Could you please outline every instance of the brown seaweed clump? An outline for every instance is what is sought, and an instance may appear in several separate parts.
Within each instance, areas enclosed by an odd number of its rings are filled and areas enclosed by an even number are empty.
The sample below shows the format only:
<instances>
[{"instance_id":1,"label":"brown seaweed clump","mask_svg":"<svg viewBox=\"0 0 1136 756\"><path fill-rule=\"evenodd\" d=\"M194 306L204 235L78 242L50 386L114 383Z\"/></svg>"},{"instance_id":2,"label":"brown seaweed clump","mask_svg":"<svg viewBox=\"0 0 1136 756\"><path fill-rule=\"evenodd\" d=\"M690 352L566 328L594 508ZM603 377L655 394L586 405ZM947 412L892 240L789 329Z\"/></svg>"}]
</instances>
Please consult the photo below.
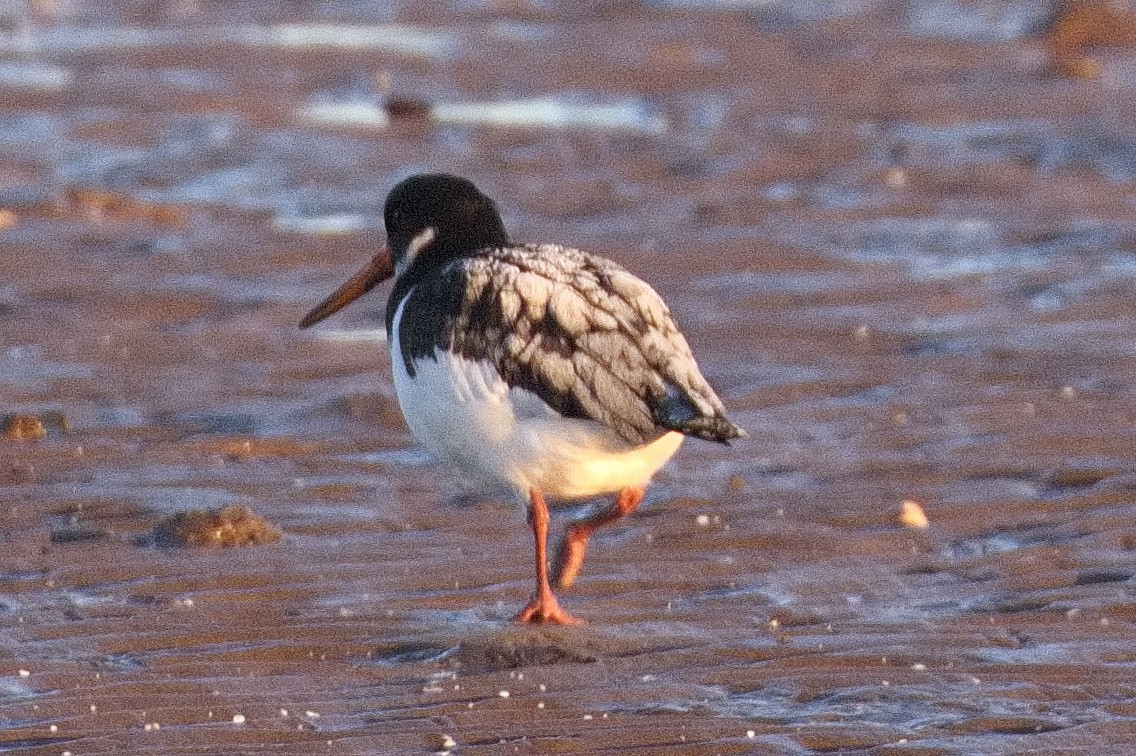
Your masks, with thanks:
<instances>
[{"instance_id":1,"label":"brown seaweed clump","mask_svg":"<svg viewBox=\"0 0 1136 756\"><path fill-rule=\"evenodd\" d=\"M1068 76L1082 78L1091 78L1099 75L1099 63L1085 55L1085 49L1103 45L1116 45L1131 46L1136 45L1136 16L1125 4L1107 0L1068 0L1057 16L1050 30L1050 40L1053 48L1055 64L1058 73Z\"/></svg>"},{"instance_id":2,"label":"brown seaweed clump","mask_svg":"<svg viewBox=\"0 0 1136 756\"><path fill-rule=\"evenodd\" d=\"M156 545L166 547L229 547L259 545L277 542L282 538L282 532L276 527L250 508L242 505L229 505L218 509L204 511L195 509L176 514L164 520L153 529L153 540Z\"/></svg>"},{"instance_id":3,"label":"brown seaweed clump","mask_svg":"<svg viewBox=\"0 0 1136 756\"><path fill-rule=\"evenodd\" d=\"M40 413L13 413L5 415L0 419L0 432L3 438L10 441L24 441L44 439L50 437L55 438L70 432L69 424L66 417L63 413L55 411L48 411Z\"/></svg>"},{"instance_id":4,"label":"brown seaweed clump","mask_svg":"<svg viewBox=\"0 0 1136 756\"><path fill-rule=\"evenodd\" d=\"M32 414L13 414L4 418L4 427L3 432L6 439L12 441L19 441L43 439L47 436L47 427L39 416Z\"/></svg>"},{"instance_id":5,"label":"brown seaweed clump","mask_svg":"<svg viewBox=\"0 0 1136 756\"><path fill-rule=\"evenodd\" d=\"M39 413L12 413L0 417L0 431L3 439L10 441L28 441L44 439L50 437L55 438L71 432L67 418L63 413L56 411L46 411Z\"/></svg>"},{"instance_id":6,"label":"brown seaweed clump","mask_svg":"<svg viewBox=\"0 0 1136 756\"><path fill-rule=\"evenodd\" d=\"M430 118L432 110L430 103L424 100L407 97L392 97L387 100L385 104L388 115L392 120L409 121L425 121Z\"/></svg>"},{"instance_id":7,"label":"brown seaweed clump","mask_svg":"<svg viewBox=\"0 0 1136 756\"><path fill-rule=\"evenodd\" d=\"M184 209L174 206L138 201L124 194L96 188L71 188L65 193L68 209L87 220L95 222L127 222L140 220L161 225L175 226L186 224L187 214Z\"/></svg>"}]
</instances>

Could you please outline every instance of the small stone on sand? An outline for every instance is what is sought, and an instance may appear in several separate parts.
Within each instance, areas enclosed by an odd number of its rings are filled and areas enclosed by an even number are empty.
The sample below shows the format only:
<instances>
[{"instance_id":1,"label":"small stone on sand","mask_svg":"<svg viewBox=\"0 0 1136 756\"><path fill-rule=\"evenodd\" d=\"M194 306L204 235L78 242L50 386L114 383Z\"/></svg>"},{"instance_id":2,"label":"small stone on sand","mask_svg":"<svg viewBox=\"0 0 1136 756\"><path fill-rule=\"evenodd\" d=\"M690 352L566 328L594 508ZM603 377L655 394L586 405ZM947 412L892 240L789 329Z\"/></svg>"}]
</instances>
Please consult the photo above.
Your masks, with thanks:
<instances>
[{"instance_id":1,"label":"small stone on sand","mask_svg":"<svg viewBox=\"0 0 1136 756\"><path fill-rule=\"evenodd\" d=\"M431 734L426 737L427 746L435 753L450 753L457 745L455 740L450 734L438 733L436 734Z\"/></svg>"},{"instance_id":2,"label":"small stone on sand","mask_svg":"<svg viewBox=\"0 0 1136 756\"><path fill-rule=\"evenodd\" d=\"M925 529L929 528L929 520L922 507L917 501L909 499L902 502L899 514L897 518L900 523L910 528Z\"/></svg>"}]
</instances>

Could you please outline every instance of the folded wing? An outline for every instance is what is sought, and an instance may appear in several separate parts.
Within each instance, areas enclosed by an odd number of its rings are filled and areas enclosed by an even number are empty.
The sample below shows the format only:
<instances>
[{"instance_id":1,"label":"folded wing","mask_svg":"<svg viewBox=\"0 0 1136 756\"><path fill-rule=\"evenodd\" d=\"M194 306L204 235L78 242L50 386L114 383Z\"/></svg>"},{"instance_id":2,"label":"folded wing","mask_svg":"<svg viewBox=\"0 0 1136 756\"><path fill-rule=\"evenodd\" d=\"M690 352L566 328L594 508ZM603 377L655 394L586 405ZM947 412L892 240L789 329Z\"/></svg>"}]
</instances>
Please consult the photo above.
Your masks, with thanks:
<instances>
[{"instance_id":1,"label":"folded wing","mask_svg":"<svg viewBox=\"0 0 1136 756\"><path fill-rule=\"evenodd\" d=\"M726 418L722 404L700 372L687 343L662 299L645 283L611 261L557 245L532 245L494 250L454 260L437 276L416 286L407 303L419 319L436 320L429 330L446 334L445 347L472 359L489 361L510 385L531 391L561 415L600 421L629 443L645 443L670 430L724 443L745 433ZM414 360L432 356L434 346L403 337L402 346L408 368Z\"/></svg>"}]
</instances>

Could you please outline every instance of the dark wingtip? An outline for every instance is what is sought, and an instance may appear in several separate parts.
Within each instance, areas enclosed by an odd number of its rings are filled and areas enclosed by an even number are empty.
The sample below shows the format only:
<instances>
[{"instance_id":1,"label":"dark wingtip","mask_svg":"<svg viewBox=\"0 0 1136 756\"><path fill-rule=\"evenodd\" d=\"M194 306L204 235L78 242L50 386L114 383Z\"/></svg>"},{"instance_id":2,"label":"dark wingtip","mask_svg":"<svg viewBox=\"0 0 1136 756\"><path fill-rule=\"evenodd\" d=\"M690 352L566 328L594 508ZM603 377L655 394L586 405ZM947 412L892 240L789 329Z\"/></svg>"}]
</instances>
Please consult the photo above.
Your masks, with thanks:
<instances>
[{"instance_id":1,"label":"dark wingtip","mask_svg":"<svg viewBox=\"0 0 1136 756\"><path fill-rule=\"evenodd\" d=\"M748 438L749 434L742 428L728 421L724 421L729 427L729 431L725 434L720 435L710 440L716 441L726 446L730 446L730 441L742 438Z\"/></svg>"},{"instance_id":2,"label":"dark wingtip","mask_svg":"<svg viewBox=\"0 0 1136 756\"><path fill-rule=\"evenodd\" d=\"M746 431L723 417L717 416L709 417L701 416L692 419L672 429L697 438L721 443L728 446L731 440L748 437Z\"/></svg>"},{"instance_id":3,"label":"dark wingtip","mask_svg":"<svg viewBox=\"0 0 1136 756\"><path fill-rule=\"evenodd\" d=\"M721 415L705 415L700 413L691 400L676 388L668 384L666 394L655 399L651 404L654 421L660 426L695 437L728 445L731 440L749 436L744 430Z\"/></svg>"}]
</instances>

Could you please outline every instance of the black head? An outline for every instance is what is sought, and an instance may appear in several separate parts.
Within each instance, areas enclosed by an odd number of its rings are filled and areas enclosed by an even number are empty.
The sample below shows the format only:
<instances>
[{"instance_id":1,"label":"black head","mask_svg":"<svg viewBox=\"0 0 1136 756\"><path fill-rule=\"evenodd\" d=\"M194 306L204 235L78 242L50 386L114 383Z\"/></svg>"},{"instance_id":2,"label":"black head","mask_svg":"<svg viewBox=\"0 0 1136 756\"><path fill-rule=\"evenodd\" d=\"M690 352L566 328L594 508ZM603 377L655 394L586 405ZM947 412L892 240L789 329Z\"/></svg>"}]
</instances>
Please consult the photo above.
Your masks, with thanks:
<instances>
[{"instance_id":1,"label":"black head","mask_svg":"<svg viewBox=\"0 0 1136 756\"><path fill-rule=\"evenodd\" d=\"M438 173L411 176L394 187L387 197L384 212L384 220L395 269L399 277L412 268L419 272L444 264L447 260L485 248L508 245L508 237L495 204L469 181L452 175Z\"/></svg>"},{"instance_id":2,"label":"black head","mask_svg":"<svg viewBox=\"0 0 1136 756\"><path fill-rule=\"evenodd\" d=\"M495 204L467 180L447 174L423 174L413 176L396 185L387 197L384 212L388 243L367 264L334 292L313 308L301 321L301 328L306 328L328 317L394 275L398 278L390 301L395 302L426 273L443 265L451 259L487 248L508 245L508 238Z\"/></svg>"}]
</instances>

